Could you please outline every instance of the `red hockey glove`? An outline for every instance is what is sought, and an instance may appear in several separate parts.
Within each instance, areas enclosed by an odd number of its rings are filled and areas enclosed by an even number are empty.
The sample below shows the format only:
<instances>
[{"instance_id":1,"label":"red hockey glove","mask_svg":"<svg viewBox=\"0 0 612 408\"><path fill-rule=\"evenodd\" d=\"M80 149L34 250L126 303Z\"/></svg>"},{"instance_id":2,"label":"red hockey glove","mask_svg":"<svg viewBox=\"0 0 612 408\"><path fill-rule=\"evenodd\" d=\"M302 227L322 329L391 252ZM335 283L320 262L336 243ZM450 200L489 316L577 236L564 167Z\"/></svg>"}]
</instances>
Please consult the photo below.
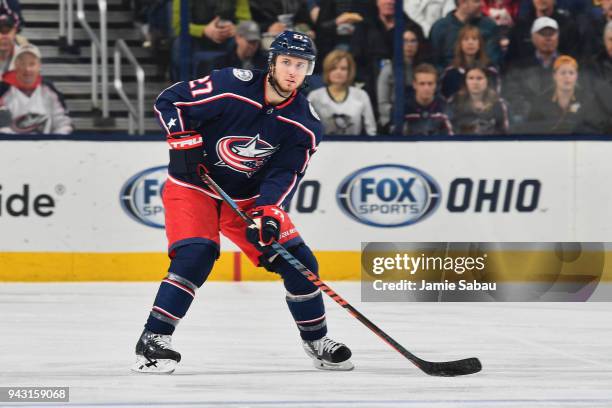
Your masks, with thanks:
<instances>
[{"instance_id":1,"label":"red hockey glove","mask_svg":"<svg viewBox=\"0 0 612 408\"><path fill-rule=\"evenodd\" d=\"M247 212L250 217L254 220L256 225L249 226L246 231L246 237L249 242L255 245L265 246L269 245L274 241L279 241L282 225L285 220L284 212L278 207L274 205L268 205L266 206L259 206L252 209Z\"/></svg>"},{"instance_id":2,"label":"red hockey glove","mask_svg":"<svg viewBox=\"0 0 612 408\"><path fill-rule=\"evenodd\" d=\"M194 131L183 131L181 132L177 132L171 133L167 135L167 141L169 145L171 150L183 150L192 149L197 147L201 147L203 143L203 139L201 135Z\"/></svg>"}]
</instances>

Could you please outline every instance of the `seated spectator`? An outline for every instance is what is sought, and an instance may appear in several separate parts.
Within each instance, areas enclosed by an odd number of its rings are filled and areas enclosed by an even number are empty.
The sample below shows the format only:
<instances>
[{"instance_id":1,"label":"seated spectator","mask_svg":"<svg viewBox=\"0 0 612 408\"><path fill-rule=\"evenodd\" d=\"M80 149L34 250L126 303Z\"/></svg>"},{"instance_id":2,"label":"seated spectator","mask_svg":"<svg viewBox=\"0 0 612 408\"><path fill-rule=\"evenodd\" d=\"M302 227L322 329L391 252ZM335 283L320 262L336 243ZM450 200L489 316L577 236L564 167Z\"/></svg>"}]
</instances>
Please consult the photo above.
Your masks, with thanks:
<instances>
[{"instance_id":1,"label":"seated spectator","mask_svg":"<svg viewBox=\"0 0 612 408\"><path fill-rule=\"evenodd\" d=\"M435 56L435 62L440 69L442 69L450 65L453 59L455 46L459 31L466 25L474 25L480 30L485 42L485 50L494 65L499 66L502 57L499 41L498 25L488 17L482 15L481 0L456 0L458 6L455 10L436 22L431 29L430 38L431 46Z\"/></svg>"},{"instance_id":2,"label":"seated spectator","mask_svg":"<svg viewBox=\"0 0 612 408\"><path fill-rule=\"evenodd\" d=\"M553 86L552 75L554 62L558 55L559 35L557 22L550 17L540 17L534 21L531 31L535 51L529 56L515 62L509 67L504 79L504 93L509 103L512 123L522 123L527 118L530 109L538 95L551 90Z\"/></svg>"},{"instance_id":3,"label":"seated spectator","mask_svg":"<svg viewBox=\"0 0 612 408\"><path fill-rule=\"evenodd\" d=\"M312 30L313 24L309 12L308 5L306 0L271 0L263 1L249 0L250 9L253 20L258 23L263 33L271 33L273 36L286 30L293 30L299 25L305 25L307 30Z\"/></svg>"},{"instance_id":4,"label":"seated spectator","mask_svg":"<svg viewBox=\"0 0 612 408\"><path fill-rule=\"evenodd\" d=\"M14 69L14 56L18 51L21 46L27 44L27 40L17 34L19 26L19 18L13 13L11 9L7 8L2 4L0 7L0 75L10 70Z\"/></svg>"},{"instance_id":5,"label":"seated spectator","mask_svg":"<svg viewBox=\"0 0 612 408\"><path fill-rule=\"evenodd\" d=\"M436 95L437 71L433 65L424 63L417 66L414 71L413 78L413 87L416 92L407 98L405 108L405 114L403 132L404 135L453 135L452 126L448 117L446 102L442 97Z\"/></svg>"},{"instance_id":6,"label":"seated spectator","mask_svg":"<svg viewBox=\"0 0 612 408\"><path fill-rule=\"evenodd\" d=\"M267 1L249 0L253 20L259 24L262 30L262 40L261 47L264 51L268 50L272 42L276 36L286 30L291 30L303 33L314 39L316 38L314 28L316 19L312 17L311 10L315 7L318 11L318 6L311 5L309 0L277 0Z\"/></svg>"},{"instance_id":7,"label":"seated spectator","mask_svg":"<svg viewBox=\"0 0 612 408\"><path fill-rule=\"evenodd\" d=\"M452 122L454 131L463 134L474 134L483 135L506 134L509 128L507 110L505 103L493 88L489 85L487 68L476 66L466 70L464 86L454 97L451 102Z\"/></svg>"},{"instance_id":8,"label":"seated spectator","mask_svg":"<svg viewBox=\"0 0 612 408\"><path fill-rule=\"evenodd\" d=\"M378 77L377 84L377 97L378 103L379 123L383 133L389 133L392 116L392 108L395 97L395 87L393 63L389 60L385 60L385 62ZM421 50L417 34L411 29L406 29L403 36L404 42L403 46L404 64L405 92L413 93L412 82L414 68L423 60Z\"/></svg>"},{"instance_id":9,"label":"seated spectator","mask_svg":"<svg viewBox=\"0 0 612 408\"><path fill-rule=\"evenodd\" d=\"M556 59L554 66L554 89L539 96L529 115L528 128L530 132L536 133L569 134L578 132L583 133L596 133L597 123L601 121L601 115L592 97L583 91L577 86L578 74L578 65L575 59L565 54Z\"/></svg>"},{"instance_id":10,"label":"seated spectator","mask_svg":"<svg viewBox=\"0 0 612 408\"><path fill-rule=\"evenodd\" d=\"M339 0L321 0L318 17L315 28L316 35L315 39L319 56L324 57L335 48L340 48L351 52L350 45L356 24L361 22L369 15L373 14L373 7L370 0L357 0L353 1Z\"/></svg>"},{"instance_id":11,"label":"seated spectator","mask_svg":"<svg viewBox=\"0 0 612 408\"><path fill-rule=\"evenodd\" d=\"M602 41L604 34L604 29L612 20L612 0L601 0L600 5L597 9L598 12L585 13L579 17L579 23L580 35L583 40L581 44L582 51L582 55L586 57L591 57L599 53L604 50L604 45Z\"/></svg>"},{"instance_id":12,"label":"seated spectator","mask_svg":"<svg viewBox=\"0 0 612 408\"><path fill-rule=\"evenodd\" d=\"M603 133L612 134L612 21L609 21L604 30L603 37L605 49L592 58L590 62L589 72L591 77L591 89L598 105L600 106L607 119L602 122L600 127Z\"/></svg>"},{"instance_id":13,"label":"seated spectator","mask_svg":"<svg viewBox=\"0 0 612 408\"><path fill-rule=\"evenodd\" d=\"M408 1L404 1L404 11L413 21L418 21L423 30L425 36L429 36L431 28L436 21L445 16L456 8L455 0L410 0Z\"/></svg>"},{"instance_id":14,"label":"seated spectator","mask_svg":"<svg viewBox=\"0 0 612 408\"><path fill-rule=\"evenodd\" d=\"M532 0L532 6L529 13L526 16L519 19L511 32L509 49L506 57L506 61L510 61L526 57L533 53L533 47L531 39L531 29L536 19L543 17L547 17L556 21L558 25L557 31L559 32L559 51L565 54L576 55L580 42L581 42L577 25L574 18L565 10L556 7L555 0Z\"/></svg>"},{"instance_id":15,"label":"seated spectator","mask_svg":"<svg viewBox=\"0 0 612 408\"><path fill-rule=\"evenodd\" d=\"M497 69L491 63L484 49L484 40L478 28L470 25L466 25L460 30L455 47L455 56L450 66L446 68L441 77L441 93L447 100L462 88L465 81L465 73L468 68L477 65L486 67L491 81L491 85L499 94L501 86Z\"/></svg>"},{"instance_id":16,"label":"seated spectator","mask_svg":"<svg viewBox=\"0 0 612 408\"><path fill-rule=\"evenodd\" d=\"M376 124L371 103L366 92L358 88L351 86L355 76L355 62L350 53L342 50L335 50L328 54L324 61L323 73L324 81L327 86L313 91L307 96L321 119L325 134L332 135L358 135L364 133L371 136L376 135Z\"/></svg>"},{"instance_id":17,"label":"seated spectator","mask_svg":"<svg viewBox=\"0 0 612 408\"><path fill-rule=\"evenodd\" d=\"M218 69L226 67L233 67L245 69L258 69L263 70L267 68L267 57L262 51L260 46L261 40L261 35L257 23L250 21L244 21L237 25L236 34L236 46L232 51L216 60L213 65L213 69ZM209 75L209 72L199 72L199 76Z\"/></svg>"},{"instance_id":18,"label":"seated spectator","mask_svg":"<svg viewBox=\"0 0 612 408\"><path fill-rule=\"evenodd\" d=\"M235 36L235 25L237 21L250 20L251 18L250 11L246 2L237 0L189 0L190 14L189 33L192 38L192 45L194 49L223 50L227 49L228 41ZM180 0L173 0L173 26L175 30L175 34L178 35L180 28Z\"/></svg>"},{"instance_id":19,"label":"seated spectator","mask_svg":"<svg viewBox=\"0 0 612 408\"><path fill-rule=\"evenodd\" d=\"M191 39L192 55L197 56L197 52L210 52L212 56L205 58L203 62L211 62L220 54L229 52L233 46L236 29L236 24L240 21L251 20L251 14L247 0L189 0L190 15L189 32ZM180 62L180 42L178 37L172 47L174 68L172 77L177 79ZM180 32L180 0L173 0L173 26L177 37Z\"/></svg>"},{"instance_id":20,"label":"seated spectator","mask_svg":"<svg viewBox=\"0 0 612 408\"><path fill-rule=\"evenodd\" d=\"M377 0L375 11L366 17L363 22L356 25L351 47L357 66L357 82L364 83L364 89L369 95L375 109L378 109L377 96L377 80L384 60L388 60L393 58L395 18L395 0ZM419 42L421 53L427 55L427 46L421 27L405 15L405 28L415 33Z\"/></svg>"},{"instance_id":21,"label":"seated spectator","mask_svg":"<svg viewBox=\"0 0 612 408\"><path fill-rule=\"evenodd\" d=\"M499 28L499 38L501 51L505 55L508 49L510 41L510 30L514 25L518 17L519 5L520 0L484 0L482 7L483 14L489 17L495 21Z\"/></svg>"},{"instance_id":22,"label":"seated spectator","mask_svg":"<svg viewBox=\"0 0 612 408\"><path fill-rule=\"evenodd\" d=\"M604 47L602 50L591 59L590 70L595 80L599 80L605 82L611 86L612 86L612 21L609 21L606 25L602 35Z\"/></svg>"},{"instance_id":23,"label":"seated spectator","mask_svg":"<svg viewBox=\"0 0 612 408\"><path fill-rule=\"evenodd\" d=\"M9 111L12 118L10 126L0 127L0 132L5 133L34 134L68 134L72 132L72 124L61 94L50 82L43 80L40 74L41 66L41 55L39 49L30 43L21 47L15 55L15 70L7 72L3 75L0 85L0 107L5 107Z\"/></svg>"}]
</instances>

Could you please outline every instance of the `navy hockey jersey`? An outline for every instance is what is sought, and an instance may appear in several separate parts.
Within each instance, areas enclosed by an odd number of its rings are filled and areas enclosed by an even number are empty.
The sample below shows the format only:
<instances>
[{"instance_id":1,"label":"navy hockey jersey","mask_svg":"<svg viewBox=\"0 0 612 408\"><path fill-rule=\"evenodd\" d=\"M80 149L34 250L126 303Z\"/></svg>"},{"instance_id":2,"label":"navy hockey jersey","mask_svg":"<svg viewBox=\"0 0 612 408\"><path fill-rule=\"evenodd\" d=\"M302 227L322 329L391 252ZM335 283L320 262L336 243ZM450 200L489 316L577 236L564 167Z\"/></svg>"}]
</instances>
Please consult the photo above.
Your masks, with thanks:
<instances>
[{"instance_id":1,"label":"navy hockey jersey","mask_svg":"<svg viewBox=\"0 0 612 408\"><path fill-rule=\"evenodd\" d=\"M255 204L284 206L290 201L321 139L322 127L316 114L306 98L298 92L282 104L275 106L267 105L265 99L266 72L226 68L213 71L210 75L200 79L177 83L166 89L158 96L154 108L161 125L168 134L192 130L202 135L202 145L194 149L185 144L169 142L170 150L169 178L171 182L216 196L201 180L196 172L197 163L202 163L208 168L212 177L233 199L240 201L257 197Z\"/></svg>"}]
</instances>

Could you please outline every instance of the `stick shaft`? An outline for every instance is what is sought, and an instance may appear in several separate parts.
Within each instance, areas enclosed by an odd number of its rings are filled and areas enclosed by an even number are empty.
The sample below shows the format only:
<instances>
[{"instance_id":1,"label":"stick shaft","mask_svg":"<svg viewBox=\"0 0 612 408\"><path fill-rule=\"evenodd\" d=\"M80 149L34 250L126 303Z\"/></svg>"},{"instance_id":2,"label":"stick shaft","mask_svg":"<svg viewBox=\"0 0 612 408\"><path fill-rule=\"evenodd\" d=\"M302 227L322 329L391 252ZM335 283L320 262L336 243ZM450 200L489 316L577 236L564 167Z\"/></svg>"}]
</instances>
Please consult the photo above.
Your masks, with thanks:
<instances>
[{"instance_id":1,"label":"stick shaft","mask_svg":"<svg viewBox=\"0 0 612 408\"><path fill-rule=\"evenodd\" d=\"M452 376L470 374L480 371L481 367L480 362L474 358L450 362L433 363L422 359L414 355L362 314L312 272L280 244L275 241L270 245L272 249L302 275L347 311L354 317L417 367L424 372L430 375ZM200 176L232 209L248 226L255 223L235 202L209 175L202 165L204 171L200 170Z\"/></svg>"},{"instance_id":2,"label":"stick shaft","mask_svg":"<svg viewBox=\"0 0 612 408\"><path fill-rule=\"evenodd\" d=\"M326 284L315 274L306 267L280 244L274 241L271 245L275 252L291 265L317 287L325 293L338 304L344 308L353 316L382 339L394 349L414 363L418 367L422 360L412 354L386 333L367 318ZM251 225L255 222L243 212L229 195L206 173L201 175L205 180L226 203L232 208L235 213L249 225Z\"/></svg>"}]
</instances>

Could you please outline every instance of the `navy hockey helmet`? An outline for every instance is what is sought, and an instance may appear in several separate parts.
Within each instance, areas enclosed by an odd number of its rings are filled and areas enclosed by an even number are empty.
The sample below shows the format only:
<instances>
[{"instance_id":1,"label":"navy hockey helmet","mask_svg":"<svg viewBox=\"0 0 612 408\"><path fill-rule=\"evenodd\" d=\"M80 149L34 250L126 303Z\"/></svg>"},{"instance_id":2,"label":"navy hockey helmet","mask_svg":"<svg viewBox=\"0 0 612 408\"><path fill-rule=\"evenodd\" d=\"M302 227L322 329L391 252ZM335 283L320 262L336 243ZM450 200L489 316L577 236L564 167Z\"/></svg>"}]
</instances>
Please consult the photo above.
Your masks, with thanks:
<instances>
[{"instance_id":1,"label":"navy hockey helmet","mask_svg":"<svg viewBox=\"0 0 612 408\"><path fill-rule=\"evenodd\" d=\"M312 75L314 69L316 54L316 49L314 43L308 35L293 31L284 31L277 36L273 41L269 49L268 60L269 65L273 64L275 56L280 55L289 55L305 59L309 62L308 66L307 75Z\"/></svg>"}]
</instances>

